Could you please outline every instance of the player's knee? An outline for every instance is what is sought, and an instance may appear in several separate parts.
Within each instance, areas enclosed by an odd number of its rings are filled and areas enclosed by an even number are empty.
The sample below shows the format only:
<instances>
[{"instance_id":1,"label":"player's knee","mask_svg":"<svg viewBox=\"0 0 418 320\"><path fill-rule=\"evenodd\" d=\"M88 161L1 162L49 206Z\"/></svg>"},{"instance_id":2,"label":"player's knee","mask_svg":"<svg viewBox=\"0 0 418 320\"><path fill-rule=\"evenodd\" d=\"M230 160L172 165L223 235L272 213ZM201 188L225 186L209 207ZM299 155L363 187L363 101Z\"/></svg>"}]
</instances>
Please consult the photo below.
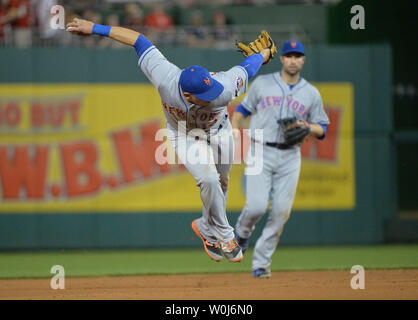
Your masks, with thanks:
<instances>
[{"instance_id":1,"label":"player's knee","mask_svg":"<svg viewBox=\"0 0 418 320\"><path fill-rule=\"evenodd\" d=\"M276 206L272 206L271 209L271 215L274 217L272 218L276 217L283 220L284 222L284 223L289 219L291 211L291 206L283 204L282 205Z\"/></svg>"},{"instance_id":2,"label":"player's knee","mask_svg":"<svg viewBox=\"0 0 418 320\"><path fill-rule=\"evenodd\" d=\"M247 211L250 216L258 216L263 215L266 211L268 203L265 201L258 200L256 201L252 201L251 203L247 203L246 207Z\"/></svg>"},{"instance_id":3,"label":"player's knee","mask_svg":"<svg viewBox=\"0 0 418 320\"><path fill-rule=\"evenodd\" d=\"M210 174L212 175L206 175L201 177L198 184L200 187L205 188L212 189L217 187L220 185L219 176L215 174Z\"/></svg>"},{"instance_id":4,"label":"player's knee","mask_svg":"<svg viewBox=\"0 0 418 320\"><path fill-rule=\"evenodd\" d=\"M229 177L221 177L220 180L221 187L224 193L225 192L226 192L228 188L229 181Z\"/></svg>"}]
</instances>

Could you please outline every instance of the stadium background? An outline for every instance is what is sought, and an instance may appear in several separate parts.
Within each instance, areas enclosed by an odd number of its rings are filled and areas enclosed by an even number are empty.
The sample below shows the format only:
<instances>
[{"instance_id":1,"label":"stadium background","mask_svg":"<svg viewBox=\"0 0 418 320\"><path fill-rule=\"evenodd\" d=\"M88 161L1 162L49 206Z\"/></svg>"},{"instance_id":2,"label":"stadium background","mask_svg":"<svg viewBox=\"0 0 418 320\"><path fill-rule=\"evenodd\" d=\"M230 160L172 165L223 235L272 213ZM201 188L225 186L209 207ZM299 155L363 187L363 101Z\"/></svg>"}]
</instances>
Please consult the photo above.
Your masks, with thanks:
<instances>
[{"instance_id":1,"label":"stadium background","mask_svg":"<svg viewBox=\"0 0 418 320\"><path fill-rule=\"evenodd\" d=\"M107 39L69 37L62 29L50 34L42 33L42 25L23 27L14 23L3 26L0 53L0 249L6 262L9 251L58 250L83 249L155 249L198 248L201 244L193 237L189 222L201 214L199 193L191 177L181 166L159 166L153 163L156 130L164 127L162 107L156 92L138 68L135 50L116 47ZM413 25L416 18L406 4L385 0L378 3L365 1L213 1L213 6L197 1L163 2L165 11L173 20L163 30L136 24L154 9L154 1L142 1L137 8L127 1L115 4L110 1L58 1L66 10L66 20L77 14L100 22L113 21L141 30L154 41L168 58L180 67L186 67L192 61L213 71L224 70L243 59L232 47L236 39L250 41L263 28L269 30L278 45L290 38L306 43L307 61L302 75L319 87L334 127L322 146L312 141L305 142L301 179L293 212L278 246L318 246L377 245L399 243L417 243L417 171L415 166L418 148L416 97L417 93L416 66L408 64L407 51L416 52L416 45L405 27ZM233 167L227 211L229 220L233 226L244 203L242 164ZM350 29L350 8L357 3L363 5L366 13L366 30ZM38 276L47 275L48 271L12 273L12 264L3 263L1 277ZM281 63L277 60L261 70L260 74L277 71ZM259 223L250 244L259 236L264 220ZM417 267L410 261L397 261L400 267ZM192 17L199 17L203 26L191 26ZM229 106L232 113L238 101ZM174 271L158 268L160 273Z\"/></svg>"}]
</instances>

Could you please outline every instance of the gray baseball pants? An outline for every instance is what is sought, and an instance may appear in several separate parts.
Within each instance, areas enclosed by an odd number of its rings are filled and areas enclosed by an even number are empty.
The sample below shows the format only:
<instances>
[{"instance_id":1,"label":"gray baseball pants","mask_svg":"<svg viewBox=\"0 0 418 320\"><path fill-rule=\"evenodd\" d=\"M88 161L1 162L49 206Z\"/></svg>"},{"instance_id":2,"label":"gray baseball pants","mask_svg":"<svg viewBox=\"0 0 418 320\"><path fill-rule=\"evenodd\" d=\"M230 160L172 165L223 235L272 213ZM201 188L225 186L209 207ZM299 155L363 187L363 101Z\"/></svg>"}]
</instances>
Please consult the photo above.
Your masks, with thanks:
<instances>
[{"instance_id":1,"label":"gray baseball pants","mask_svg":"<svg viewBox=\"0 0 418 320\"><path fill-rule=\"evenodd\" d=\"M252 265L253 270L260 268L268 269L271 264L271 258L279 241L281 235L285 224L289 218L296 191L300 173L301 161L300 148L298 147L291 149L281 150L268 146L263 146L263 157L255 160L262 161L262 173L255 175L246 175L246 203L240 215L236 224L236 231L241 238L249 238L254 230L256 224L266 212L270 198L270 207L268 219L260 237L256 242L254 250Z\"/></svg>"}]
</instances>

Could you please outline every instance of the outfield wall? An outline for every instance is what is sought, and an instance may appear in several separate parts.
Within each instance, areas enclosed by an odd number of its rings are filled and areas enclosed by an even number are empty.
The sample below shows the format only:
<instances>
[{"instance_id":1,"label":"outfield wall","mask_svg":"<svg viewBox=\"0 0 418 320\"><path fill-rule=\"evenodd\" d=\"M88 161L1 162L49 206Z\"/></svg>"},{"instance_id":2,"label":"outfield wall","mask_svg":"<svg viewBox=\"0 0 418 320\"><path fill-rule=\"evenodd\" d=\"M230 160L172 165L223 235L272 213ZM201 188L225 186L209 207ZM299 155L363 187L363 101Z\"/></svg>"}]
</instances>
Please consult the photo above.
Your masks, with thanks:
<instances>
[{"instance_id":1,"label":"outfield wall","mask_svg":"<svg viewBox=\"0 0 418 320\"><path fill-rule=\"evenodd\" d=\"M30 50L2 49L0 55L0 176L1 183L0 230L0 249L118 248L191 247L191 221L200 215L201 204L198 189L189 173L179 165L165 166L156 165L152 155L159 146L155 142L155 133L164 126L161 102L155 90L137 67L137 58L134 50L35 49ZM372 46L307 47L307 61L302 75L319 87L325 107L333 123L326 140L320 144L311 140L306 141L302 150L303 160L301 177L293 212L282 236L281 244L350 244L381 243L385 241L387 224L395 217L396 191L392 134L391 93L391 51L387 45ZM242 60L236 51L214 51L174 48L163 50L167 57L181 67L186 67L192 61L214 71L224 70ZM233 225L245 201L243 186L243 163L233 166L227 206L230 221ZM277 59L261 70L262 74L277 71L281 66ZM260 233L264 218L256 230L253 239ZM231 113L239 101L230 104Z\"/></svg>"}]
</instances>

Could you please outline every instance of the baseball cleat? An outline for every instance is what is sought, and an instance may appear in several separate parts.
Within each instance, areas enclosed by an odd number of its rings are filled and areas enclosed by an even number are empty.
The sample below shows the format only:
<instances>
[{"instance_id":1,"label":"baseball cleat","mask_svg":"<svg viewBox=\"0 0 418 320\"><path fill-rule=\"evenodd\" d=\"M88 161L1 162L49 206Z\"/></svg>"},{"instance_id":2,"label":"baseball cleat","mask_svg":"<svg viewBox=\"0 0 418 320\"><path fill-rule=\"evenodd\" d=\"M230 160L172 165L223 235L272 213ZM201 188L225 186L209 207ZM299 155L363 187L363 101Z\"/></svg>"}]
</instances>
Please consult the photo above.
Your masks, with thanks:
<instances>
[{"instance_id":1,"label":"baseball cleat","mask_svg":"<svg viewBox=\"0 0 418 320\"><path fill-rule=\"evenodd\" d=\"M237 243L235 239L230 240L232 241L226 242L221 242L221 248L224 256L231 262L239 262L243 259L243 255L242 251L240 247Z\"/></svg>"},{"instance_id":2,"label":"baseball cleat","mask_svg":"<svg viewBox=\"0 0 418 320\"><path fill-rule=\"evenodd\" d=\"M254 277L259 278L271 278L271 271L267 269L262 268L258 268L254 270L253 269L252 273Z\"/></svg>"},{"instance_id":3,"label":"baseball cleat","mask_svg":"<svg viewBox=\"0 0 418 320\"><path fill-rule=\"evenodd\" d=\"M242 253L244 254L248 247L248 245L249 239L247 238L242 238L236 233L235 239L240 247L241 247Z\"/></svg>"},{"instance_id":4,"label":"baseball cleat","mask_svg":"<svg viewBox=\"0 0 418 320\"><path fill-rule=\"evenodd\" d=\"M196 223L197 219L193 221L191 225L193 230L199 237L203 242L204 247L206 252L209 256L209 257L217 262L224 258L223 257L219 242L218 242L214 244L207 241L200 233L197 227Z\"/></svg>"}]
</instances>

